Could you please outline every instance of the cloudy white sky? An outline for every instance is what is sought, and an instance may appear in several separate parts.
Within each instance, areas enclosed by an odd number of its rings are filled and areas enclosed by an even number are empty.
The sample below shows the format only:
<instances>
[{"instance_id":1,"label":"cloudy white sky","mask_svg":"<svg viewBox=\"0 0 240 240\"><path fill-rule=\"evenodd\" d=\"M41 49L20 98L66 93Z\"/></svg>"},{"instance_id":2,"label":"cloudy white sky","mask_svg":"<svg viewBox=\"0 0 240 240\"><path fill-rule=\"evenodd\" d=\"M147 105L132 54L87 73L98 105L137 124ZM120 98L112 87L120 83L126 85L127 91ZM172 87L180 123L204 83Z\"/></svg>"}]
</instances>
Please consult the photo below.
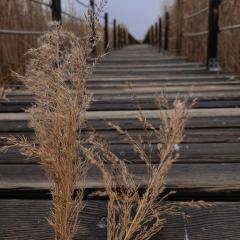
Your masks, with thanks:
<instances>
[{"instance_id":1,"label":"cloudy white sky","mask_svg":"<svg viewBox=\"0 0 240 240\"><path fill-rule=\"evenodd\" d=\"M109 13L110 22L115 17L119 22L127 24L129 28L130 33L132 33L136 38L141 39L143 38L149 26L158 19L158 18L162 13L162 11L164 4L170 4L173 0L109 0L108 4L105 10ZM79 5L75 3L74 8L78 14L83 11L83 8ZM80 0L84 3L88 4L89 0ZM71 2L71 0L63 0L66 2ZM96 0L97 3L100 0Z\"/></svg>"}]
</instances>

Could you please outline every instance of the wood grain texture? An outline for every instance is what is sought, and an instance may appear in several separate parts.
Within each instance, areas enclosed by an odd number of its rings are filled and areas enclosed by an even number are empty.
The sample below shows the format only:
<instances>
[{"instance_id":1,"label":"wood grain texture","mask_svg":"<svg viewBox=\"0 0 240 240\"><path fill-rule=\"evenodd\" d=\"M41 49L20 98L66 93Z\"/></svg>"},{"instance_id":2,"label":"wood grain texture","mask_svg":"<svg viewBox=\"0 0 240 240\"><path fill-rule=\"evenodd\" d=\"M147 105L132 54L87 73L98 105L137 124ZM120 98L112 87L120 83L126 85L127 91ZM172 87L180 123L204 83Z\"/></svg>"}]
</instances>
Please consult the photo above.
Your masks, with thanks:
<instances>
[{"instance_id":1,"label":"wood grain texture","mask_svg":"<svg viewBox=\"0 0 240 240\"><path fill-rule=\"evenodd\" d=\"M239 173L240 169L240 164L234 163L236 164L175 164L170 172L166 182L167 189L177 189L180 191L183 189L193 190L195 192L214 192L228 193L233 192L240 193L240 177ZM22 166L13 164L9 165L3 164L5 165L0 165L0 190L7 190L11 189L14 191L29 190L40 191L49 189L49 184L43 171L39 165L28 164ZM103 189L103 184L101 174L95 167L91 167L88 173L86 184L86 188L90 191L93 189ZM145 165L138 164L128 165L130 172L137 176L136 180L144 189L148 176Z\"/></svg>"},{"instance_id":2,"label":"wood grain texture","mask_svg":"<svg viewBox=\"0 0 240 240\"><path fill-rule=\"evenodd\" d=\"M240 216L240 203L236 202L231 202L227 203L216 203L216 207L209 209L192 209L186 208L182 210L191 216L186 222L181 216L175 217L166 216L167 222L163 231L154 239L159 240L182 240L185 236L185 230L188 233L189 239L200 240L240 240L240 230L239 226ZM49 215L50 201L42 200L33 201L31 200L0 200L0 238L4 240L24 240L28 239L35 240L48 240L52 239L53 233L46 220ZM81 222L76 239L97 240L106 240L106 206L107 202L103 201L87 201L83 212L81 215Z\"/></svg>"},{"instance_id":3,"label":"wood grain texture","mask_svg":"<svg viewBox=\"0 0 240 240\"><path fill-rule=\"evenodd\" d=\"M232 162L240 163L239 154L240 156L240 142L236 143L199 143L179 144L178 147L180 156L178 161L181 163L234 163ZM121 159L135 163L143 163L138 154L134 151L133 147L125 142L119 142L114 144L110 144L109 146L113 153ZM35 163L40 161L36 159L28 159L20 154L19 149L12 148L4 152L0 152L0 164L12 164ZM159 162L157 147L157 143L152 143L151 150L152 160L153 164ZM146 145L145 150L149 152L149 149ZM120 136L115 136L119 141Z\"/></svg>"}]
</instances>

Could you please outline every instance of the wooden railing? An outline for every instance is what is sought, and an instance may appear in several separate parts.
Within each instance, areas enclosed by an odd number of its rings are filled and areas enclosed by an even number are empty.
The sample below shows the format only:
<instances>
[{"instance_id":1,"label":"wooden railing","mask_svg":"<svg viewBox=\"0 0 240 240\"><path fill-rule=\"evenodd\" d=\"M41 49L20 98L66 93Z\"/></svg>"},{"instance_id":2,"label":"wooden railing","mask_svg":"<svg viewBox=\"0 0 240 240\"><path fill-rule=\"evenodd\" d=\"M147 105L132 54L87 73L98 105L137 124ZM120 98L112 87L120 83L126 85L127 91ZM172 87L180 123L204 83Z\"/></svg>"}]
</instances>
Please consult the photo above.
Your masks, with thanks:
<instances>
[{"instance_id":1,"label":"wooden railing","mask_svg":"<svg viewBox=\"0 0 240 240\"><path fill-rule=\"evenodd\" d=\"M166 12L165 15L149 28L145 37L144 42L156 46L160 50L169 51L169 42L173 40L175 41L175 55L181 55L183 46L188 38L197 38L205 35L207 39L206 44L207 44L206 49L206 64L208 69L215 69L218 65L218 55L219 37L219 33L226 31L240 30L240 24L238 24L220 27L219 25L220 17L219 13L219 9L222 3L228 0L209 0L208 6L190 14L185 15L184 10L184 0L176 0L176 8L177 8L175 20L175 33L173 36L169 36L170 26L169 27L170 16L169 12ZM184 24L189 21L197 17L203 16L204 14L208 20L208 27L204 31L190 32L186 32L184 28ZM196 24L202 24L198 20Z\"/></svg>"},{"instance_id":2,"label":"wooden railing","mask_svg":"<svg viewBox=\"0 0 240 240\"><path fill-rule=\"evenodd\" d=\"M105 15L99 17L104 19L104 48L107 52L109 49L109 24L113 25L113 45L114 49L121 48L128 43L128 32L126 27L121 24L117 24L117 22L115 18L112 22L109 22L108 13L105 13ZM62 0L52 0L51 3L47 3L40 0L28 0L30 1L37 4L44 6L50 9L51 9L52 15L52 20L55 21L62 22L62 15L64 15L72 19L73 20L79 21L83 21L83 19L79 17L73 15L67 12L62 10L61 1ZM41 35L47 32L45 31L35 31L7 29L0 29L0 34L11 35ZM88 10L92 11L92 16L94 16L95 9L96 3L95 5L95 0L89 0L89 5L86 4L79 0L74 0L80 5ZM93 35L92 37L94 40L95 36L95 17L92 17L91 21L92 23L92 33Z\"/></svg>"}]
</instances>

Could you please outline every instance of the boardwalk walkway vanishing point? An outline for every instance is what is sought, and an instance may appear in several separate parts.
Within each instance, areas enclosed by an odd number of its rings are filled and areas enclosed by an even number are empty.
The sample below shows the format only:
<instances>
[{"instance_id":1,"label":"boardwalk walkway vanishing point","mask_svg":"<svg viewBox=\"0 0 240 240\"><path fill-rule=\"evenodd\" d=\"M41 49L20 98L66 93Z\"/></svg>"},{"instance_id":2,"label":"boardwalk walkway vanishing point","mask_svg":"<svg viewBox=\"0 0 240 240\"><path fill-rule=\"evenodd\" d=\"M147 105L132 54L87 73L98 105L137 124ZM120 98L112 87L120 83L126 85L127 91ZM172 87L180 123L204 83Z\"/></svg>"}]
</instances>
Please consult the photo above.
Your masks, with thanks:
<instances>
[{"instance_id":1,"label":"boardwalk walkway vanishing point","mask_svg":"<svg viewBox=\"0 0 240 240\"><path fill-rule=\"evenodd\" d=\"M183 240L187 233L189 239L200 240L235 240L240 239L240 204L239 200L240 192L240 109L240 80L232 74L208 72L202 64L189 61L181 57L175 57L158 53L154 48L147 45L133 45L114 51L104 58L96 68L94 76L88 83L88 90L94 94L94 100L88 114L91 123L101 135L106 137L111 143L111 147L117 155L131 160L135 163L131 167L133 172L140 176L145 174L141 163L132 149L107 125L106 121L111 121L125 128L133 135L144 135L137 121L138 112L136 105L132 99L132 91L136 95L142 109L153 123L157 124L158 113L155 101L156 94L161 92L163 87L171 101L176 97L190 96L197 99L197 103L190 112L190 119L187 123L185 140L179 147L181 155L179 160L173 167L166 183L168 188L177 190L177 194L171 199L172 201L199 200L209 200L216 203L216 207L212 209L184 209L192 217L187 221L180 217L173 217L168 219L168 224L157 239L168 240ZM50 204L47 180L39 165L34 161L25 159L14 149L8 152L0 154L0 239L18 239L22 240L31 239L51 239L49 235L51 231L46 220ZM13 89L8 94L8 101L0 101L0 136L19 135L23 134L29 138L34 134L28 123L29 116L22 110L32 104L33 96L23 88ZM81 228L77 239L92 240L99 239L106 240L106 199L86 199L86 206L82 217ZM95 169L91 169L87 181L87 193L103 187L99 174ZM133 89L129 91L129 83Z\"/></svg>"}]
</instances>

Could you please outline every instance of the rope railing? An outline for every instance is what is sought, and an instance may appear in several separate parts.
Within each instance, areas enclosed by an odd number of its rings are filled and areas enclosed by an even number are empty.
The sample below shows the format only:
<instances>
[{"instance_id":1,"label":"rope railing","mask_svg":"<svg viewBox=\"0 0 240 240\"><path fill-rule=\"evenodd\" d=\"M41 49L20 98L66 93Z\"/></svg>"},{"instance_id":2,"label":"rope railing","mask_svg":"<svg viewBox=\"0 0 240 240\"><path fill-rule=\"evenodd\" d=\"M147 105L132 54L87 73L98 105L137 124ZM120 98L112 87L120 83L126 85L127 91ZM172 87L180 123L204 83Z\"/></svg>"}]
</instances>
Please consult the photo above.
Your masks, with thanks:
<instances>
[{"instance_id":1,"label":"rope railing","mask_svg":"<svg viewBox=\"0 0 240 240\"><path fill-rule=\"evenodd\" d=\"M75 20L82 21L83 21L83 19L72 15L69 13L65 11L62 11L61 13L66 16Z\"/></svg>"},{"instance_id":2,"label":"rope railing","mask_svg":"<svg viewBox=\"0 0 240 240\"><path fill-rule=\"evenodd\" d=\"M86 8L89 8L89 5L84 3L83 2L79 0L75 0L77 3Z\"/></svg>"},{"instance_id":3,"label":"rope railing","mask_svg":"<svg viewBox=\"0 0 240 240\"><path fill-rule=\"evenodd\" d=\"M43 6L51 8L51 4L43 2L44 1L34 0L29 0L32 2Z\"/></svg>"},{"instance_id":4,"label":"rope railing","mask_svg":"<svg viewBox=\"0 0 240 240\"><path fill-rule=\"evenodd\" d=\"M144 42L152 45L156 47L161 51L170 51L174 50L177 56L182 55L186 45L187 48L190 41L192 46L195 40L197 44L201 42L201 37L204 37L204 41L202 41L203 51L205 51L204 55L206 56L206 65L208 69L218 69L218 54L219 34L229 31L240 31L240 24L238 23L232 25L224 26L220 26L222 16L220 7L222 6L223 2L227 3L229 0L209 0L208 6L194 12L186 13L184 11L185 0L176 0L172 11L173 17L167 10L164 16L158 19L148 30L145 36ZM195 22L187 21L197 17L204 17L204 25L195 18ZM205 25L205 28L193 30L195 26ZM198 1L202 0L195 0Z\"/></svg>"},{"instance_id":5,"label":"rope railing","mask_svg":"<svg viewBox=\"0 0 240 240\"><path fill-rule=\"evenodd\" d=\"M188 19L196 17L204 13L207 13L209 9L208 7L205 8L200 10L196 12L186 16L184 16L184 20L188 20Z\"/></svg>"},{"instance_id":6,"label":"rope railing","mask_svg":"<svg viewBox=\"0 0 240 240\"><path fill-rule=\"evenodd\" d=\"M208 33L208 31L202 31L202 32L188 33L183 33L183 36L186 37L193 37L207 35Z\"/></svg>"},{"instance_id":7,"label":"rope railing","mask_svg":"<svg viewBox=\"0 0 240 240\"><path fill-rule=\"evenodd\" d=\"M223 27L219 27L219 31L221 32L235 30L239 30L240 28L240 24L236 24L236 25L225 26Z\"/></svg>"},{"instance_id":8,"label":"rope railing","mask_svg":"<svg viewBox=\"0 0 240 240\"><path fill-rule=\"evenodd\" d=\"M104 29L105 35L104 42L105 50L107 51L109 47L109 36L108 38L109 31L109 27L108 27L110 24L113 30L113 47L116 48L120 48L128 43L128 35L129 37L127 30L120 24L116 24L116 20L111 20L109 21L107 12L105 15L100 15L98 16L99 18L104 20ZM62 22L62 15L66 15L65 16L78 21L83 21L83 18L82 18L75 16L68 12L61 9L61 0L60 0L45 2L42 0L28 0L30 1L37 4L50 8L52 11L52 20ZM23 35L28 36L26 35L38 36L42 35L48 32L50 30L41 30L37 31L33 30L28 30L22 29L24 30L10 29L0 29L0 35ZM94 6L97 6L95 2L95 0L91 0L89 1L89 5L86 4L80 0L75 0L77 3L86 8L92 8L94 13ZM91 37L87 36L79 38L80 41L82 41L94 39L94 33ZM92 23L93 29L94 27L93 32L95 31L95 24L94 22ZM95 21L94 19L93 17L93 21Z\"/></svg>"},{"instance_id":9,"label":"rope railing","mask_svg":"<svg viewBox=\"0 0 240 240\"><path fill-rule=\"evenodd\" d=\"M0 29L0 35L4 35L2 34L7 35L41 35L47 32L48 31L35 31L19 30L14 30L4 29Z\"/></svg>"}]
</instances>

